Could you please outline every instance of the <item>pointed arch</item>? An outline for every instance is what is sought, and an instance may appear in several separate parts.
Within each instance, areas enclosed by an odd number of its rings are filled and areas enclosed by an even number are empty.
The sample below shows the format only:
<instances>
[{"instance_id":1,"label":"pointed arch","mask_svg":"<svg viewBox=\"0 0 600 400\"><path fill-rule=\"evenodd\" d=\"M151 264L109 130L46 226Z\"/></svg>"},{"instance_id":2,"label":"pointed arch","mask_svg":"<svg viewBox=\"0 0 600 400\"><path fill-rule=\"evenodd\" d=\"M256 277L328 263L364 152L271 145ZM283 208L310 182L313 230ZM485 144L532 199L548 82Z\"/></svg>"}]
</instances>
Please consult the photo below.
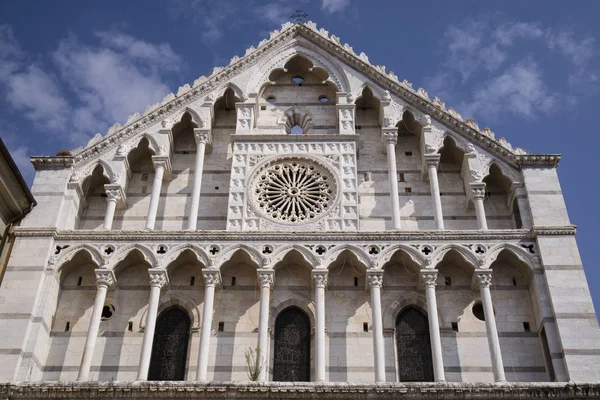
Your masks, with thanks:
<instances>
[{"instance_id":1,"label":"pointed arch","mask_svg":"<svg viewBox=\"0 0 600 400\"><path fill-rule=\"evenodd\" d=\"M441 141L441 146L438 151L438 152L442 152L445 146L444 145L445 141L448 140L452 142L456 148L461 150L464 154L468 152L467 145L464 140L455 136L452 132L446 131L442 134Z\"/></svg>"},{"instance_id":2,"label":"pointed arch","mask_svg":"<svg viewBox=\"0 0 600 400\"><path fill-rule=\"evenodd\" d=\"M222 254L214 264L219 270L226 262L230 261L234 254L238 252L242 252L248 255L253 262L260 268L265 265L265 260L262 254L256 249L250 246L243 244L237 244L229 247L224 250Z\"/></svg>"},{"instance_id":3,"label":"pointed arch","mask_svg":"<svg viewBox=\"0 0 600 400\"><path fill-rule=\"evenodd\" d=\"M358 260L367 270L373 268L374 266L373 262L365 250L357 246L349 244L343 244L334 247L333 249L329 250L325 257L325 261L323 263L326 268L329 268L330 265L335 262L342 252L349 251L356 256Z\"/></svg>"},{"instance_id":4,"label":"pointed arch","mask_svg":"<svg viewBox=\"0 0 600 400\"><path fill-rule=\"evenodd\" d=\"M293 244L282 246L276 249L274 253L269 257L270 259L269 267L272 268L279 262L283 260L287 254L294 251L300 254L307 264L308 263L312 268L316 268L320 263L317 257L307 248L301 245Z\"/></svg>"},{"instance_id":5,"label":"pointed arch","mask_svg":"<svg viewBox=\"0 0 600 400\"><path fill-rule=\"evenodd\" d=\"M536 267L529 253L523 248L515 244L509 243L503 243L494 246L488 251L487 256L485 260L485 268L490 268L492 264L496 261L501 253L505 251L509 252L529 268L529 272L533 274Z\"/></svg>"},{"instance_id":6,"label":"pointed arch","mask_svg":"<svg viewBox=\"0 0 600 400\"><path fill-rule=\"evenodd\" d=\"M435 250L433 255L431 265L437 269L440 262L442 262L447 253L452 251L456 253L461 256L466 263L474 269L478 269L480 264L481 264L482 260L477 257L468 249L462 246L455 244L449 244L439 248Z\"/></svg>"},{"instance_id":7,"label":"pointed arch","mask_svg":"<svg viewBox=\"0 0 600 400\"><path fill-rule=\"evenodd\" d=\"M83 167L77 172L73 175L71 179L82 185L85 180L92 175L95 170L98 166L102 167L103 171L103 175L112 183L118 180L118 174L115 173L112 166L106 161L102 159L98 159Z\"/></svg>"},{"instance_id":8,"label":"pointed arch","mask_svg":"<svg viewBox=\"0 0 600 400\"><path fill-rule=\"evenodd\" d=\"M168 129L173 129L177 124L181 123L183 118L185 114L189 114L191 118L192 123L196 125L196 128L204 128L205 123L197 112L193 109L189 107L185 107L176 112L170 119L171 123L169 128L167 124Z\"/></svg>"},{"instance_id":9,"label":"pointed arch","mask_svg":"<svg viewBox=\"0 0 600 400\"><path fill-rule=\"evenodd\" d=\"M373 97L379 101L382 101L384 94L384 90L368 81L367 82L363 82L362 84L356 93L353 93L353 94L355 98L354 104L355 103L363 96L365 90L368 89L373 95Z\"/></svg>"},{"instance_id":10,"label":"pointed arch","mask_svg":"<svg viewBox=\"0 0 600 400\"><path fill-rule=\"evenodd\" d=\"M309 318L311 326L315 326L315 318L316 314L315 305L312 300L292 291L293 292L288 292L277 297L273 297L271 301L271 311L269 314L269 326L274 327L277 315L287 308L291 307L295 307L299 308L305 312Z\"/></svg>"},{"instance_id":11,"label":"pointed arch","mask_svg":"<svg viewBox=\"0 0 600 400\"><path fill-rule=\"evenodd\" d=\"M191 251L196 257L199 262L203 264L203 268L210 268L212 265L212 261L210 258L201 247L194 244L187 243L187 244L178 245L168 250L168 251L162 258L162 265L166 268L180 256L183 252L187 251Z\"/></svg>"},{"instance_id":12,"label":"pointed arch","mask_svg":"<svg viewBox=\"0 0 600 400\"><path fill-rule=\"evenodd\" d=\"M422 268L432 268L428 259L420 252L416 249L408 245L404 244L395 244L384 249L379 256L376 261L376 267L381 270L385 264L389 262L396 253L402 252L408 255L411 259L413 261Z\"/></svg>"},{"instance_id":13,"label":"pointed arch","mask_svg":"<svg viewBox=\"0 0 600 400\"><path fill-rule=\"evenodd\" d=\"M385 309L382 316L384 329L394 329L395 327L396 318L402 310L408 307L415 307L423 312L427 315L427 308L425 295L416 291L412 291L411 293L403 294L394 299ZM438 316L440 324L440 327L444 326L441 312L438 306Z\"/></svg>"},{"instance_id":14,"label":"pointed arch","mask_svg":"<svg viewBox=\"0 0 600 400\"><path fill-rule=\"evenodd\" d=\"M90 257L93 262L100 268L104 266L104 261L102 256L99 251L92 246L88 244L77 244L79 245L74 245L62 251L60 255L56 259L55 264L57 273L62 272L64 265L71 261L77 254L83 253L87 253Z\"/></svg>"},{"instance_id":15,"label":"pointed arch","mask_svg":"<svg viewBox=\"0 0 600 400\"><path fill-rule=\"evenodd\" d=\"M200 329L201 325L200 307L193 299L180 291L167 290L161 293L158 309L158 314L159 314L170 307L175 306L182 308L187 313L191 320L191 326L192 330L196 330ZM138 314L137 320L134 320L134 326L137 326L140 331L145 330L148 308L148 304L145 304Z\"/></svg>"},{"instance_id":16,"label":"pointed arch","mask_svg":"<svg viewBox=\"0 0 600 400\"><path fill-rule=\"evenodd\" d=\"M260 89L265 83L269 81L269 77L274 70L284 68L288 61L297 56L302 56L310 61L314 67L320 68L326 71L329 75L327 80L333 84L338 92L351 92L350 85L348 78L341 68L335 63L329 61L329 56L316 51L297 44L293 47L289 47L278 54L266 59L255 71L256 71L249 80L245 93L259 93Z\"/></svg>"},{"instance_id":17,"label":"pointed arch","mask_svg":"<svg viewBox=\"0 0 600 400\"><path fill-rule=\"evenodd\" d=\"M154 152L155 156L160 154L160 147L158 143L154 137L149 132L144 132L130 142L130 146L125 156L129 156L130 153L137 148L138 148L143 139L147 139L149 149Z\"/></svg>"},{"instance_id":18,"label":"pointed arch","mask_svg":"<svg viewBox=\"0 0 600 400\"><path fill-rule=\"evenodd\" d=\"M227 82L227 83L221 86L213 92L215 103L219 98L223 97L228 89L231 89L236 97L241 101L247 101L248 97L239 86L231 82Z\"/></svg>"},{"instance_id":19,"label":"pointed arch","mask_svg":"<svg viewBox=\"0 0 600 400\"><path fill-rule=\"evenodd\" d=\"M500 172L501 176L509 182L511 188L507 188L507 194L511 192L514 188L514 184L519 181L520 177L515 172L513 169L504 165L497 160L494 159L485 166L483 170L483 179L489 178L491 175L491 169L495 167Z\"/></svg>"},{"instance_id":20,"label":"pointed arch","mask_svg":"<svg viewBox=\"0 0 600 400\"><path fill-rule=\"evenodd\" d=\"M108 268L114 270L117 265L127 257L130 253L134 251L138 251L143 257L146 262L153 268L161 268L161 265L152 250L145 246L137 243L124 246L116 250L114 254L110 259L108 264Z\"/></svg>"}]
</instances>

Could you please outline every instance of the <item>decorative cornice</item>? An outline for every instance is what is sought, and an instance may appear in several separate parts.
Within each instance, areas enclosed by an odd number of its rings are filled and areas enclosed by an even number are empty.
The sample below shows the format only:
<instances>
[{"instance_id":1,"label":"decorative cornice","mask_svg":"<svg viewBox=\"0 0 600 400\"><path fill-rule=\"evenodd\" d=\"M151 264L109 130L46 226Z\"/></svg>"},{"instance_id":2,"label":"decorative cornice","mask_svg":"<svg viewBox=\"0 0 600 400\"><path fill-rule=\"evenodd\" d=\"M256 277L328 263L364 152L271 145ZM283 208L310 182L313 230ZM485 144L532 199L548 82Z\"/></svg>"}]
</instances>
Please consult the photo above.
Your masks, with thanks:
<instances>
[{"instance_id":1,"label":"decorative cornice","mask_svg":"<svg viewBox=\"0 0 600 400\"><path fill-rule=\"evenodd\" d=\"M516 160L517 164L521 167L534 166L543 166L556 168L561 160L561 154L527 154L525 155L517 155Z\"/></svg>"},{"instance_id":2,"label":"decorative cornice","mask_svg":"<svg viewBox=\"0 0 600 400\"><path fill-rule=\"evenodd\" d=\"M70 167L74 164L74 158L69 156L68 157L50 156L32 156L30 158L31 162L36 170L64 169Z\"/></svg>"},{"instance_id":3,"label":"decorative cornice","mask_svg":"<svg viewBox=\"0 0 600 400\"><path fill-rule=\"evenodd\" d=\"M574 399L591 399L600 397L600 382L540 382L524 383L520 382L492 383L462 383L452 382L420 383L379 383L375 384L336 382L323 383L301 382L290 383L284 382L219 382L199 383L187 381L137 382L85 382L65 381L63 382L24 382L0 383L0 396L12 399L26 399L135 398L179 398L242 399L276 399L284 397L290 399L365 399L381 400L401 397L405 399L489 399L518 400L526 398L533 398L537 399L550 398L561 400Z\"/></svg>"},{"instance_id":4,"label":"decorative cornice","mask_svg":"<svg viewBox=\"0 0 600 400\"><path fill-rule=\"evenodd\" d=\"M242 232L221 230L207 231L163 231L133 230L129 231L109 230L63 230L59 231L55 228L45 228L15 227L14 234L18 237L51 237L57 240L66 241L79 241L86 242L99 240L116 241L139 241L143 240L152 241L211 241L238 242L251 241L264 242L270 240L301 240L308 241L319 240L344 242L348 241L383 240L397 241L402 240L410 241L429 240L449 241L460 240L531 240L538 236L574 235L577 229L573 224L569 226L550 226L536 227L532 230L491 230L483 231L479 230L443 231L433 230L411 231L353 231L345 232L341 231L329 232L291 231L246 231Z\"/></svg>"},{"instance_id":5,"label":"decorative cornice","mask_svg":"<svg viewBox=\"0 0 600 400\"><path fill-rule=\"evenodd\" d=\"M229 136L233 142L271 142L275 141L280 142L307 142L338 141L357 141L359 136L358 134L317 134L301 135L279 134L233 134Z\"/></svg>"},{"instance_id":6,"label":"decorative cornice","mask_svg":"<svg viewBox=\"0 0 600 400\"><path fill-rule=\"evenodd\" d=\"M529 155L523 158L524 150L514 148L503 138L496 140L492 131L488 128L480 129L477 123L470 119L465 120L452 108L446 109L445 103L437 97L430 99L428 93L422 88L415 90L407 80L400 82L394 73L386 70L385 66L371 64L364 53L356 54L350 45L342 43L339 38L322 28L318 30L315 22L304 23L285 23L281 29L271 32L270 38L260 42L258 46L247 49L243 57L233 57L228 67L215 67L211 75L207 78L203 76L196 80L193 85L187 84L179 88L177 95L171 93L165 97L160 104L149 106L143 115L135 114L128 119L125 127L115 124L104 138L100 135L97 142L82 150L73 157L75 163L81 162L111 149L129 137L162 119L178 111L182 107L208 94L217 87L239 73L247 67L254 64L265 54L296 36L301 36L311 41L325 51L361 72L423 112L436 118L450 128L455 129L511 164L531 163L534 158L536 165L556 166L560 157L553 155ZM35 157L38 166L45 165L47 157Z\"/></svg>"}]
</instances>

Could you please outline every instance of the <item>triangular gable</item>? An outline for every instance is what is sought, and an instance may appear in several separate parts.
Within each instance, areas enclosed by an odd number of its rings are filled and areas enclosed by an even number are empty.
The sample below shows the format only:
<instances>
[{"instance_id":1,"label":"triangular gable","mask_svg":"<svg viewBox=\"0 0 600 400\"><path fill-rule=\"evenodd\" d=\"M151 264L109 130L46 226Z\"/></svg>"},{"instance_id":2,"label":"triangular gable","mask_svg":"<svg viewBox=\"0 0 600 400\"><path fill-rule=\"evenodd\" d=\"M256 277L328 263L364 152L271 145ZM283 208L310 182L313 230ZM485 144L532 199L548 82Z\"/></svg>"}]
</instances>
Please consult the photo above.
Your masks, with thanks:
<instances>
[{"instance_id":1,"label":"triangular gable","mask_svg":"<svg viewBox=\"0 0 600 400\"><path fill-rule=\"evenodd\" d=\"M188 105L206 96L243 71L259 62L274 50L300 35L319 48L362 74L421 112L429 115L455 132L461 135L497 157L513 165L541 165L556 166L560 159L559 155L542 155L526 154L521 148L513 148L504 138L496 139L493 132L488 128L480 129L477 123L471 119L463 120L462 116L452 108L446 108L445 103L437 97L430 99L428 94L423 88L413 89L412 84L406 80L400 81L392 71L387 71L385 66L372 64L365 53L356 54L351 46L342 43L339 37L330 34L324 28L318 29L314 22L303 23L285 23L281 28L270 33L270 38L262 40L257 47L252 46L247 49L243 57L234 56L227 67L215 67L208 77L202 76L194 81L192 85L187 84L179 88L176 94L170 93L160 102L147 107L142 115L136 113L127 118L125 125L116 124L109 128L106 136L96 135L85 148L80 148L73 151L73 161L66 164L86 162L98 155L111 149L138 133L164 119L178 113ZM63 157L31 157L36 168L49 164L64 163ZM336 86L341 87L346 86L341 82L337 82ZM54 162L50 162L50 158L54 159L59 158Z\"/></svg>"}]
</instances>

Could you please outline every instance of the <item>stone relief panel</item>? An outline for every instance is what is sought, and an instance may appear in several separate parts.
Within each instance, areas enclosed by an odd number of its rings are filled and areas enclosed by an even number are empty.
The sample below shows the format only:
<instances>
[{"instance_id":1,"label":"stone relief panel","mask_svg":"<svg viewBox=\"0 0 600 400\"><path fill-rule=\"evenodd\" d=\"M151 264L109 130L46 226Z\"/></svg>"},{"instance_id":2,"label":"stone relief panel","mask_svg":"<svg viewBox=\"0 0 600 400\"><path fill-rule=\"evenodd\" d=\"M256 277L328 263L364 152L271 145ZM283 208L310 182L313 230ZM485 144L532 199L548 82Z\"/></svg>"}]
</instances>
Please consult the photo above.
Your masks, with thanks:
<instances>
[{"instance_id":1,"label":"stone relief panel","mask_svg":"<svg viewBox=\"0 0 600 400\"><path fill-rule=\"evenodd\" d=\"M358 229L356 151L355 142L265 143L253 143L239 142L234 145L233 162L230 187L227 230L330 230L337 231Z\"/></svg>"}]
</instances>

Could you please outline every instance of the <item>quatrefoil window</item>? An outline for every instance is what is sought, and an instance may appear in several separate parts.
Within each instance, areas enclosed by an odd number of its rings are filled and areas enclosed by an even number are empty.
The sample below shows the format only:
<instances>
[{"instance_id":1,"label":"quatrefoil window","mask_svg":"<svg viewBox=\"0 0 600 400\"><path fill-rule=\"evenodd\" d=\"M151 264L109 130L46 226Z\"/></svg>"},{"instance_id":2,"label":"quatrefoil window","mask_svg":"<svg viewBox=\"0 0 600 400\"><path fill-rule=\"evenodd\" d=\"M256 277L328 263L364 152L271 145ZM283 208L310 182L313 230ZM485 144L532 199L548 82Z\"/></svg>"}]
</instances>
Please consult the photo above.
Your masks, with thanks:
<instances>
[{"instance_id":1,"label":"quatrefoil window","mask_svg":"<svg viewBox=\"0 0 600 400\"><path fill-rule=\"evenodd\" d=\"M296 159L278 160L267 164L256 173L251 186L256 207L268 217L278 222L291 223L300 223L313 221L324 215L331 209L336 196L336 183L331 173L317 163L310 160L298 158Z\"/></svg>"}]
</instances>

